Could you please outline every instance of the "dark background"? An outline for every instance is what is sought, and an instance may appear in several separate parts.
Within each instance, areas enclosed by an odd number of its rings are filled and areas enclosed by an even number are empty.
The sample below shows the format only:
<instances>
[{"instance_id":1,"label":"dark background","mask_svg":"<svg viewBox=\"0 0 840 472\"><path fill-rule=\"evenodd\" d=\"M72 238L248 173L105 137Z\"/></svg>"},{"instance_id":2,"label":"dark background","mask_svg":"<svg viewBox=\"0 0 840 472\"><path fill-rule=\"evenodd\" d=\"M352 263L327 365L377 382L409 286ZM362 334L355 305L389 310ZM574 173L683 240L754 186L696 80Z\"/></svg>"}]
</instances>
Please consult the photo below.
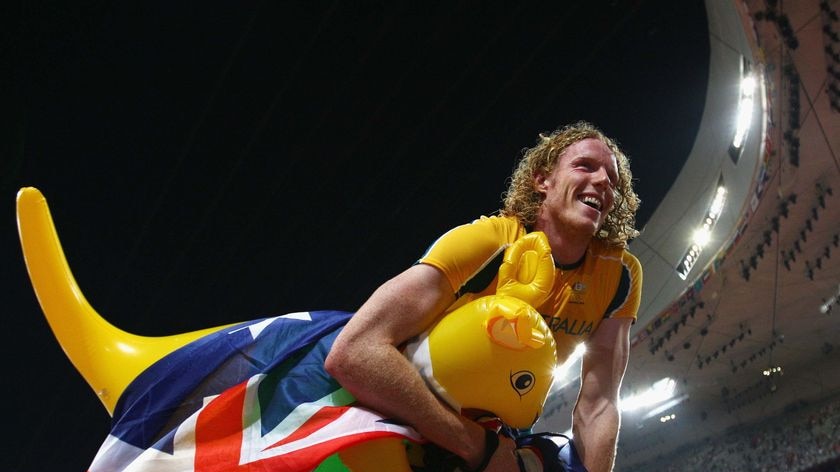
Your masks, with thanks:
<instances>
[{"instance_id":1,"label":"dark background","mask_svg":"<svg viewBox=\"0 0 840 472\"><path fill-rule=\"evenodd\" d=\"M40 311L25 270L16 233L14 198L20 186L37 186L47 198L71 268L89 301L109 322L138 335L166 335L279 313L312 309L355 309L378 284L410 265L442 231L498 209L507 178L523 148L534 144L538 134L579 119L591 120L619 142L630 157L643 205L639 217L640 229L671 184L693 144L705 99L709 46L703 2L627 1L557 2L134 2L16 2L5 19L2 35L4 132L0 189L4 339L4 417L12 438L0 460L0 470L85 470L107 433L109 420L104 408L63 354Z\"/></svg>"}]
</instances>

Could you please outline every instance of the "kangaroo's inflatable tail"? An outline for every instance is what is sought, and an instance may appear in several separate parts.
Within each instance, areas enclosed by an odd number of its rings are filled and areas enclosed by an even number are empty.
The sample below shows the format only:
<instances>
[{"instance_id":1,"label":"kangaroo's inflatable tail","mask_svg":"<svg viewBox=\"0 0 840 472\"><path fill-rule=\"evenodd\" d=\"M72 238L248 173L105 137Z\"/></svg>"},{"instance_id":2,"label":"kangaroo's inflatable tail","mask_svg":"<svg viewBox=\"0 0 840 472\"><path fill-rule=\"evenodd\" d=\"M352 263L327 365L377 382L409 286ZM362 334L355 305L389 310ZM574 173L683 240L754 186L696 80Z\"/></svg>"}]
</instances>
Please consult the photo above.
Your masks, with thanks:
<instances>
[{"instance_id":1,"label":"kangaroo's inflatable tail","mask_svg":"<svg viewBox=\"0 0 840 472\"><path fill-rule=\"evenodd\" d=\"M66 260L45 198L39 190L28 187L20 190L17 196L17 222L24 258L33 287L43 312L62 349L102 402L109 414L113 414L118 399L129 384L148 367L166 355L194 340L216 331L222 327L212 328L184 334L160 337L140 336L126 332L110 324L96 312L88 302L77 284Z\"/></svg>"}]
</instances>

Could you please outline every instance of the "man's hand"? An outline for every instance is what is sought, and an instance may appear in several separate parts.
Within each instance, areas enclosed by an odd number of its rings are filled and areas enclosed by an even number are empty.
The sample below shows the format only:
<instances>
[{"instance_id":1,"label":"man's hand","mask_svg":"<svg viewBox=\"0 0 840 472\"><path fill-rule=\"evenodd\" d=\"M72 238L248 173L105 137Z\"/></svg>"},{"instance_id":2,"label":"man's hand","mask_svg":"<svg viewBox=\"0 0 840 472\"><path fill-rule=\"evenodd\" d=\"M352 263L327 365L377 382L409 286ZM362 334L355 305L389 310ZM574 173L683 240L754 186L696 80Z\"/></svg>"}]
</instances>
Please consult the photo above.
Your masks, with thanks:
<instances>
[{"instance_id":1,"label":"man's hand","mask_svg":"<svg viewBox=\"0 0 840 472\"><path fill-rule=\"evenodd\" d=\"M499 444L490 461L484 471L487 472L516 472L520 471L515 454L516 445L513 440L504 436L499 436ZM469 464L473 467L478 466L479 462Z\"/></svg>"}]
</instances>

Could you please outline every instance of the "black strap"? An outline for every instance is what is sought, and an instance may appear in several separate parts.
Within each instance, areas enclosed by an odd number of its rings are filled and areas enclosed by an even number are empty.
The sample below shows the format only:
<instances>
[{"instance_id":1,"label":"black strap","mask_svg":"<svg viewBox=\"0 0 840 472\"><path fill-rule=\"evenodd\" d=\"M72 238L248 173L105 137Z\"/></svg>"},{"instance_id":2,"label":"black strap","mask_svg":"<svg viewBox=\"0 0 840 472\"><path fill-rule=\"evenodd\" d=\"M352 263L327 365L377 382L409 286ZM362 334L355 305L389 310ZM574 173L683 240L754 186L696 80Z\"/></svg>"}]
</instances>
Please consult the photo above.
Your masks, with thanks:
<instances>
[{"instance_id":1,"label":"black strap","mask_svg":"<svg viewBox=\"0 0 840 472\"><path fill-rule=\"evenodd\" d=\"M484 456L481 462L476 469L472 469L472 472L483 472L489 464L499 445L499 438L498 434L490 429L485 429L485 449Z\"/></svg>"}]
</instances>

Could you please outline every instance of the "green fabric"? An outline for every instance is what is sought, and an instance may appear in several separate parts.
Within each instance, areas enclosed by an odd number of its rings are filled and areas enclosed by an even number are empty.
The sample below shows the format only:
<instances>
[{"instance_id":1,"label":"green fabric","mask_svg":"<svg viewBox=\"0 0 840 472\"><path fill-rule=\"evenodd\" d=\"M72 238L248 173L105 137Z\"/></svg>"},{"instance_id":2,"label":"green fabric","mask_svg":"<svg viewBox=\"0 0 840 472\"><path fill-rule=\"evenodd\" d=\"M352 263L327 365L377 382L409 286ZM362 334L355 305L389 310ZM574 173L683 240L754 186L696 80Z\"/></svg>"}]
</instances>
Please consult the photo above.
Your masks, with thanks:
<instances>
[{"instance_id":1,"label":"green fabric","mask_svg":"<svg viewBox=\"0 0 840 472\"><path fill-rule=\"evenodd\" d=\"M337 454L333 454L320 464L313 472L350 472L349 470L343 463Z\"/></svg>"}]
</instances>

